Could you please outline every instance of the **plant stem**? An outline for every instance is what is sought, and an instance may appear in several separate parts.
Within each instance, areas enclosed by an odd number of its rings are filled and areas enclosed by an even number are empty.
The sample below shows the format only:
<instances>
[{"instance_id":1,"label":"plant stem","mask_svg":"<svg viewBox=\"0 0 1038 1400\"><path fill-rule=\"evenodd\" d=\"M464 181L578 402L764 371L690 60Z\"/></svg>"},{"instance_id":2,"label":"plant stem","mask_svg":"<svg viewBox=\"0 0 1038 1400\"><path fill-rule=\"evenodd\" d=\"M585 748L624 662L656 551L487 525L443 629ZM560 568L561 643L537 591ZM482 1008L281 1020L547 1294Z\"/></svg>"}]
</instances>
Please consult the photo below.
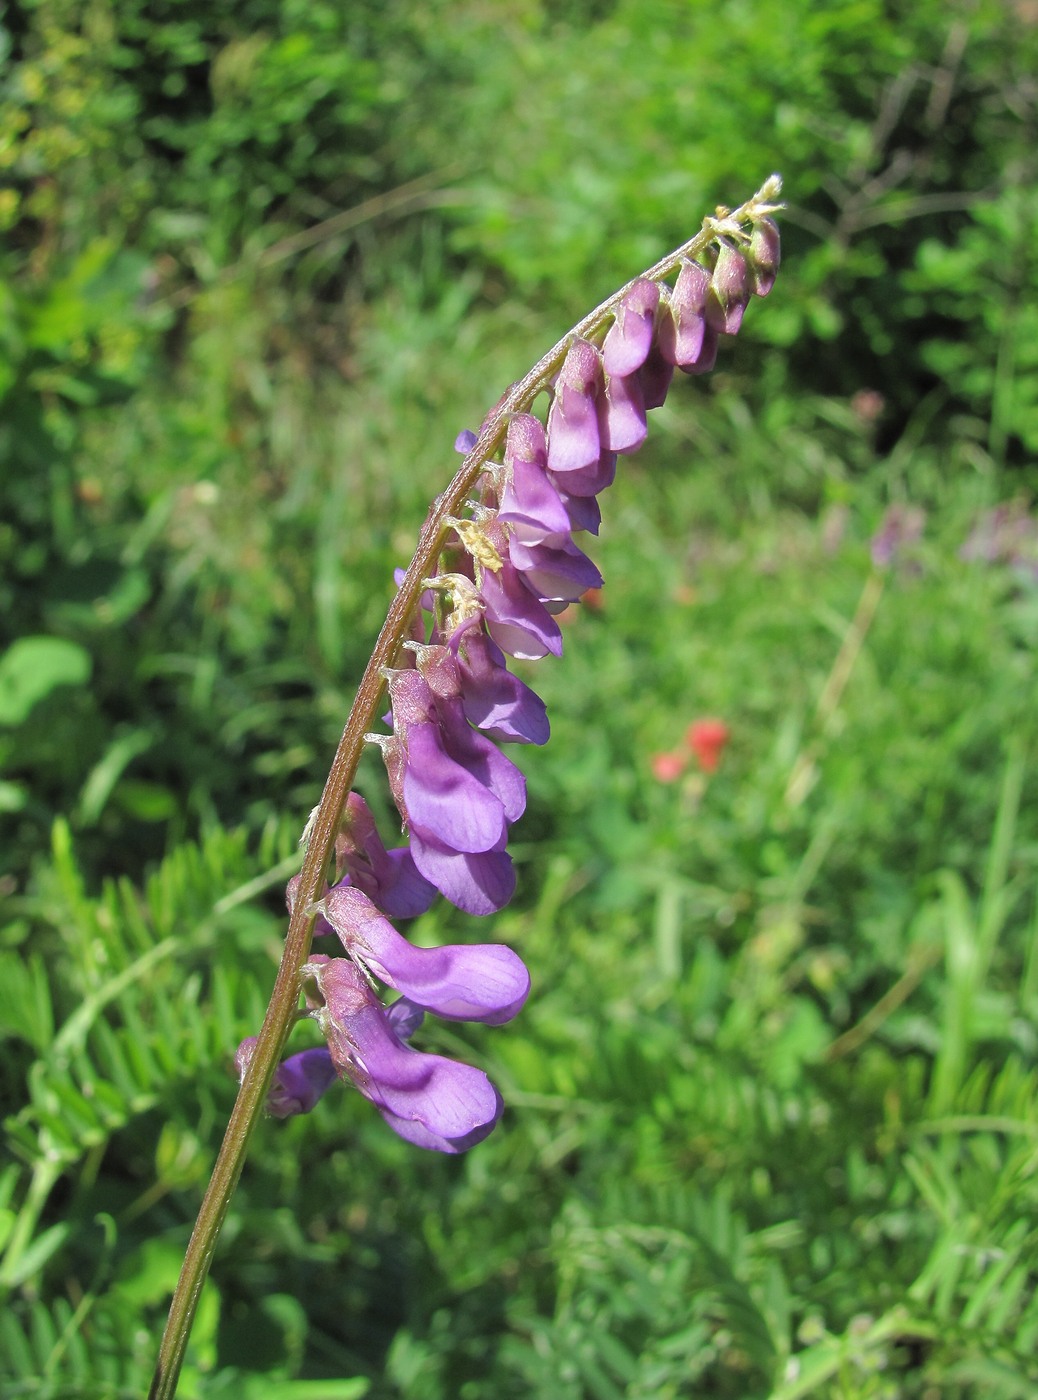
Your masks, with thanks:
<instances>
[{"instance_id":1,"label":"plant stem","mask_svg":"<svg viewBox=\"0 0 1038 1400\"><path fill-rule=\"evenodd\" d=\"M161 1344L148 1400L173 1400L194 1316L226 1213L242 1170L249 1139L262 1112L266 1094L298 1007L300 971L309 957L316 903L321 897L334 843L364 745L364 735L374 723L385 682L383 672L393 665L427 577L432 572L448 530L447 518L457 514L494 452L500 447L511 415L528 410L558 372L574 337L590 338L603 330L630 283L586 316L511 389L485 421L477 441L443 495L438 498L420 534L418 546L387 615L363 675L308 835L307 847L281 961L267 1012L241 1085L186 1252ZM773 175L755 196L733 213L720 208L695 236L641 275L657 281L675 270L683 258L694 258L720 235L739 236L746 223L774 212L782 182Z\"/></svg>"}]
</instances>

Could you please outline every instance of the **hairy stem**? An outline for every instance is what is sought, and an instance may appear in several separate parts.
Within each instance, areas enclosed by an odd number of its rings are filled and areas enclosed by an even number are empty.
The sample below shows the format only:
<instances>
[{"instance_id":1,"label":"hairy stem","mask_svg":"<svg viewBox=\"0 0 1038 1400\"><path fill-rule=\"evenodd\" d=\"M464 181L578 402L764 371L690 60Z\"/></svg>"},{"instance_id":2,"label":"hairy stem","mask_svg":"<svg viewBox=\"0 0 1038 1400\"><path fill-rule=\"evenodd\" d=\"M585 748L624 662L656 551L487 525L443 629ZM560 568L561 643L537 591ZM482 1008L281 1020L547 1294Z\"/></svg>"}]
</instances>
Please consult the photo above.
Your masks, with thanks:
<instances>
[{"instance_id":1,"label":"hairy stem","mask_svg":"<svg viewBox=\"0 0 1038 1400\"><path fill-rule=\"evenodd\" d=\"M491 457L501 446L511 415L529 410L537 396L550 385L575 337L594 338L603 332L627 289L626 285L586 316L509 391L483 425L480 436L424 524L415 553L387 615L362 678L315 816L309 826L306 852L282 958L267 1012L241 1085L186 1252L160 1348L148 1400L173 1400L194 1316L224 1218L243 1166L249 1140L262 1111L266 1094L298 1007L300 972L310 953L316 902L320 899L347 797L351 789L364 743L363 737L375 721L384 685L383 671L393 665L427 577L433 570L449 528L448 518L457 514ZM774 212L782 182L773 175L753 198L734 212L719 208L695 236L641 275L658 281L677 269L683 258L694 258L719 236L743 237L746 224Z\"/></svg>"}]
</instances>

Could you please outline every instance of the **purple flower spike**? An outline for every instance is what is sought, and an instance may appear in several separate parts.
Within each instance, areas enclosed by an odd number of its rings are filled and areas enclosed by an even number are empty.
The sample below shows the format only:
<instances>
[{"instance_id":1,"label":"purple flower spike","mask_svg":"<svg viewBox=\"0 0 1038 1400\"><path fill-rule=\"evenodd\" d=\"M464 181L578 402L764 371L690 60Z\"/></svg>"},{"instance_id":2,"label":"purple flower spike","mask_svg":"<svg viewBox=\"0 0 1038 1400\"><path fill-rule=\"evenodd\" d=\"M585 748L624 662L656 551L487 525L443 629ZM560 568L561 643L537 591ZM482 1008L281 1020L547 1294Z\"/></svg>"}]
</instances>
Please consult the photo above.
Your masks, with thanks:
<instances>
[{"instance_id":1,"label":"purple flower spike","mask_svg":"<svg viewBox=\"0 0 1038 1400\"><path fill-rule=\"evenodd\" d=\"M753 225L748 252L752 291L759 296L766 296L772 288L780 265L780 234L776 222L771 217L766 217Z\"/></svg>"},{"instance_id":2,"label":"purple flower spike","mask_svg":"<svg viewBox=\"0 0 1038 1400\"><path fill-rule=\"evenodd\" d=\"M718 333L732 335L738 332L751 291L751 277L745 256L726 243L722 243L712 275L705 313L708 325Z\"/></svg>"},{"instance_id":3,"label":"purple flower spike","mask_svg":"<svg viewBox=\"0 0 1038 1400\"><path fill-rule=\"evenodd\" d=\"M637 371L646 360L653 342L654 320L660 297L660 287L648 278L638 278L627 290L617 308L616 319L606 335L602 348L604 369L609 376L625 377Z\"/></svg>"},{"instance_id":4,"label":"purple flower spike","mask_svg":"<svg viewBox=\"0 0 1038 1400\"><path fill-rule=\"evenodd\" d=\"M311 1111L336 1075L348 1081L373 1103L392 1130L412 1144L444 1153L460 1153L488 1136L504 1111L497 1089L480 1069L407 1045L426 1013L498 1026L514 1018L529 997L530 975L516 952L493 943L416 946L398 931L398 920L423 913L437 890L464 912L480 917L501 910L515 894L516 872L507 844L510 827L526 809L526 778L498 745L507 742L543 744L550 735L546 706L535 692L509 670L508 657L529 660L562 653L561 616L580 598L594 606L602 574L573 539L577 531L599 533L599 497L614 481L619 454L634 453L646 438L648 411L663 405L676 368L699 375L714 367L720 336L737 334L750 296L769 294L780 262L777 174L740 208L704 221L703 230L588 315L499 400L478 430L458 433L454 447L466 460L429 509L409 569L395 572L398 591L363 677L323 798L304 830L306 899L301 901L302 876L288 882L290 922L285 968L300 973L308 1013L320 1026L327 1046L290 1056L275 1071L266 1108L278 1118ZM341 794L354 775L358 739L378 745L408 845L388 851L363 797ZM1032 521L1025 538L995 519L963 552L1034 561ZM913 516L890 513L872 546L877 564L890 563L913 537ZM282 981L271 1005L271 1028L286 1034L299 983ZM335 936L340 957L312 954L299 970L310 927L315 935ZM358 733L374 724L383 680L390 695L379 733ZM235 1063L245 1075L257 1042L243 1041ZM340 811L333 875L328 872L330 829ZM276 1045L263 1038L265 1077ZM551 394L546 414L534 411L546 389ZM384 1007L383 988L399 999Z\"/></svg>"},{"instance_id":5,"label":"purple flower spike","mask_svg":"<svg viewBox=\"0 0 1038 1400\"><path fill-rule=\"evenodd\" d=\"M658 341L659 349L664 360L670 364L686 368L696 364L702 353L705 328L705 312L711 280L709 273L700 263L684 260L668 304L668 313L661 318Z\"/></svg>"},{"instance_id":6,"label":"purple flower spike","mask_svg":"<svg viewBox=\"0 0 1038 1400\"><path fill-rule=\"evenodd\" d=\"M482 1070L440 1056L416 1052L403 1044L394 1025L357 967L343 959L326 960L314 957L302 971L312 981L306 999L325 1036L335 1068L378 1108L388 1125L411 1143L450 1154L463 1151L484 1139L496 1124L504 1107L499 1094Z\"/></svg>"},{"instance_id":7,"label":"purple flower spike","mask_svg":"<svg viewBox=\"0 0 1038 1400\"><path fill-rule=\"evenodd\" d=\"M647 434L646 409L640 377L635 373L627 377L613 376L607 380L605 391L599 402L601 443L605 449L620 453L634 452L643 442Z\"/></svg>"},{"instance_id":8,"label":"purple flower spike","mask_svg":"<svg viewBox=\"0 0 1038 1400\"><path fill-rule=\"evenodd\" d=\"M562 474L586 469L597 461L601 452L596 404L596 399L602 387L603 374L600 353L588 341L576 339L567 353L554 387L554 397L547 418L547 465L552 472Z\"/></svg>"},{"instance_id":9,"label":"purple flower spike","mask_svg":"<svg viewBox=\"0 0 1038 1400\"><path fill-rule=\"evenodd\" d=\"M896 560L898 556L908 550L921 539L927 515L921 507L896 503L888 508L884 515L879 529L870 542L870 551L873 564L879 567L887 567Z\"/></svg>"},{"instance_id":10,"label":"purple flower spike","mask_svg":"<svg viewBox=\"0 0 1038 1400\"><path fill-rule=\"evenodd\" d=\"M383 983L403 993L413 1004L448 1019L480 1021L494 1026L514 1018L527 998L531 978L520 958L503 944L449 945L437 948L414 947L396 931L361 892L351 887L340 887L327 894L322 906L326 919L336 931L349 955Z\"/></svg>"},{"instance_id":11,"label":"purple flower spike","mask_svg":"<svg viewBox=\"0 0 1038 1400\"><path fill-rule=\"evenodd\" d=\"M327 1048L315 1047L289 1057L278 1065L266 1099L266 1111L273 1117L282 1119L310 1112L338 1076ZM241 1043L234 1059L240 1081L243 1077L255 1051L256 1037L249 1037Z\"/></svg>"}]
</instances>

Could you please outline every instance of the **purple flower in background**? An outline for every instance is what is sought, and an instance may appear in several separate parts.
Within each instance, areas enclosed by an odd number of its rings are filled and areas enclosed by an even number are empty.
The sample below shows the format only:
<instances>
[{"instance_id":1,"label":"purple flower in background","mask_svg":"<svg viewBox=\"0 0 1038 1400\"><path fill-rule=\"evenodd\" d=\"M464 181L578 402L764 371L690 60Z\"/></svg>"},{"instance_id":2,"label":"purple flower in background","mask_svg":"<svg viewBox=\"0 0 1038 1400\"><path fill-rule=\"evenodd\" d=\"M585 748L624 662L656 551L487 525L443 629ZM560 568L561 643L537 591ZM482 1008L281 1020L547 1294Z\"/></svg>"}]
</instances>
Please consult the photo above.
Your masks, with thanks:
<instances>
[{"instance_id":1,"label":"purple flower in background","mask_svg":"<svg viewBox=\"0 0 1038 1400\"><path fill-rule=\"evenodd\" d=\"M923 508L896 503L888 508L884 515L880 528L872 538L870 548L873 563L878 567L887 567L919 541L925 524L926 514Z\"/></svg>"},{"instance_id":2,"label":"purple flower in background","mask_svg":"<svg viewBox=\"0 0 1038 1400\"><path fill-rule=\"evenodd\" d=\"M1003 503L984 513L978 518L960 551L960 556L964 560L1006 565L1038 579L1038 520L1030 514L1024 501L1016 500Z\"/></svg>"}]
</instances>

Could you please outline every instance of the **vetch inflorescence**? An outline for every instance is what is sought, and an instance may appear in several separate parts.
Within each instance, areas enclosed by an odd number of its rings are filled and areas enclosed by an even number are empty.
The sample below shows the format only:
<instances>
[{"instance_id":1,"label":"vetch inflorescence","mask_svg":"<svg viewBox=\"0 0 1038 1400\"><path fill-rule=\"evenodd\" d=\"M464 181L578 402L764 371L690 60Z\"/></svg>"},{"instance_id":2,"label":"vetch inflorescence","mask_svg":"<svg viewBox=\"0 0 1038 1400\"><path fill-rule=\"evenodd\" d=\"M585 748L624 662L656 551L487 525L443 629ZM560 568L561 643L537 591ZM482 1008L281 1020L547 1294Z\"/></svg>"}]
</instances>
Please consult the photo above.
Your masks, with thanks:
<instances>
[{"instance_id":1,"label":"vetch inflorescence","mask_svg":"<svg viewBox=\"0 0 1038 1400\"><path fill-rule=\"evenodd\" d=\"M722 339L737 334L750 298L770 292L779 264L779 234L774 220L780 184L775 176L735 214L721 209L691 244L634 281L590 316L490 413L478 435L464 431L455 443L471 467L453 501L435 506L426 528L438 531L425 577L397 576L407 606L389 665L380 672L389 697L388 732L363 735L380 748L407 845L387 850L364 799L350 792L339 816L329 885L311 907L316 932L338 937L342 956L309 955L299 973L307 1012L319 1024L327 1046L293 1055L277 1067L267 1095L267 1109L278 1118L309 1111L337 1077L355 1085L402 1138L445 1153L465 1150L489 1134L503 1111L501 1097L482 1070L409 1047L425 1013L498 1025L516 1015L529 992L530 978L518 954L499 944L417 948L391 923L424 913L438 892L468 914L489 915L507 904L516 887L507 834L526 808L526 780L499 744L546 742L550 728L544 704L532 689L508 669L508 658L534 660L563 651L558 614L603 582L599 570L575 538L599 533L601 495L614 481L619 456L638 450L647 435L647 413L663 403L676 369L695 376L713 368ZM256 1043L249 1040L239 1048L238 1067L244 1076ZM545 391L550 397L543 420L531 411ZM400 994L387 1008L378 986Z\"/></svg>"}]
</instances>

